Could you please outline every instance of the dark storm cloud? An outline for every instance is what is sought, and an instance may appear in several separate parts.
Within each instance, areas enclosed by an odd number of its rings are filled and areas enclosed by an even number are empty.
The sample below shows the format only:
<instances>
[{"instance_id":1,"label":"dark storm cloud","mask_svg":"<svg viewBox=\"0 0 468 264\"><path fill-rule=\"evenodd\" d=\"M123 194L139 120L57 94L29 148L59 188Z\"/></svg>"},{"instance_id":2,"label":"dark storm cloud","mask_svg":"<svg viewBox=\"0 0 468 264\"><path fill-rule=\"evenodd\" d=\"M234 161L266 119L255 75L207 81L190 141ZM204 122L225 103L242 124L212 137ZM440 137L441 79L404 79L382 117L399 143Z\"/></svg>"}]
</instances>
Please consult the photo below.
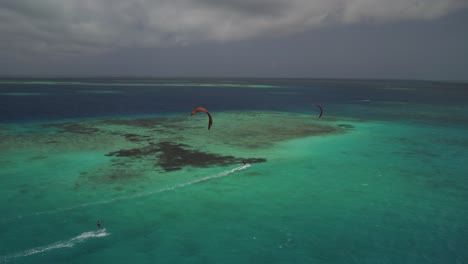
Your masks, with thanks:
<instances>
[{"instance_id":1,"label":"dark storm cloud","mask_svg":"<svg viewBox=\"0 0 468 264\"><path fill-rule=\"evenodd\" d=\"M280 0L259 0L255 1L247 0L227 1L227 0L222 1L214 0L197 0L197 2L213 7L223 9L228 9L234 12L239 12L248 14L276 16L287 12L290 5L288 1Z\"/></svg>"},{"instance_id":2,"label":"dark storm cloud","mask_svg":"<svg viewBox=\"0 0 468 264\"><path fill-rule=\"evenodd\" d=\"M412 20L428 20L439 17L468 6L468 1L461 0L292 0L131 0L1 0L0 5L0 33L2 37L0 44L0 57L24 55L28 57L35 54L55 56L107 52L126 47L141 47L182 46L196 43L225 42L255 38L262 36L299 32L323 26L341 24L378 23L391 21Z\"/></svg>"}]
</instances>

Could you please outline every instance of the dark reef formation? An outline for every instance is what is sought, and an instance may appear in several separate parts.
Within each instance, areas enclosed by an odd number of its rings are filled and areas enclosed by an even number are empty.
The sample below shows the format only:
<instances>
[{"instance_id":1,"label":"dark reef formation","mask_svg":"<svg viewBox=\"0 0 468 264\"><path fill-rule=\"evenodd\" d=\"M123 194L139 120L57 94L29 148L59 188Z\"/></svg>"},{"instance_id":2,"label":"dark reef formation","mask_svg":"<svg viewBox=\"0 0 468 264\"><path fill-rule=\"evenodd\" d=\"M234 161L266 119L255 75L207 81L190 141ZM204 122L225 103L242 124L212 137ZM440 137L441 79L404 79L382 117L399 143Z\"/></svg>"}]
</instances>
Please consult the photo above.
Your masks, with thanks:
<instances>
[{"instance_id":1,"label":"dark reef formation","mask_svg":"<svg viewBox=\"0 0 468 264\"><path fill-rule=\"evenodd\" d=\"M158 143L151 143L145 146L137 148L121 150L106 154L107 156L124 157L136 158L151 157L151 156L158 157L157 161L155 165L160 166L165 172L179 170L186 166L199 167L204 168L212 166L224 166L241 163L244 160L249 163L255 163L266 162L266 159L262 158L237 158L233 156L225 156L217 154L209 153L191 149L189 145L170 142L160 142Z\"/></svg>"}]
</instances>

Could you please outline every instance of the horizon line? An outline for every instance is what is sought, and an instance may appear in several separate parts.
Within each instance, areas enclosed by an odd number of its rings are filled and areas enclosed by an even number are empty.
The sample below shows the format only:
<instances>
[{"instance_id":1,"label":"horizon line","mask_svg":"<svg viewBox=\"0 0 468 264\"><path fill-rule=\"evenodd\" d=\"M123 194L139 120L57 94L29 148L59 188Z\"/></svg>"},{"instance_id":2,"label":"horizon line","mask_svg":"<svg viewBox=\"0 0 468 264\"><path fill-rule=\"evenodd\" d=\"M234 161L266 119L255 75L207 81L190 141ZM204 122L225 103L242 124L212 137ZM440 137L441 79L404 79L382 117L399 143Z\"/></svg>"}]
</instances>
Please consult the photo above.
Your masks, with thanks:
<instances>
[{"instance_id":1,"label":"horizon line","mask_svg":"<svg viewBox=\"0 0 468 264\"><path fill-rule=\"evenodd\" d=\"M422 79L400 78L377 78L355 77L271 77L261 76L257 77L247 76L165 76L143 75L27 75L19 74L17 75L0 75L0 78L113 78L117 79L122 78L138 79L138 78L161 79L222 79L226 78L235 79L282 79L315 80L331 80L354 81L364 80L379 81L409 81L432 82L445 82L468 83L468 80L444 79Z\"/></svg>"}]
</instances>

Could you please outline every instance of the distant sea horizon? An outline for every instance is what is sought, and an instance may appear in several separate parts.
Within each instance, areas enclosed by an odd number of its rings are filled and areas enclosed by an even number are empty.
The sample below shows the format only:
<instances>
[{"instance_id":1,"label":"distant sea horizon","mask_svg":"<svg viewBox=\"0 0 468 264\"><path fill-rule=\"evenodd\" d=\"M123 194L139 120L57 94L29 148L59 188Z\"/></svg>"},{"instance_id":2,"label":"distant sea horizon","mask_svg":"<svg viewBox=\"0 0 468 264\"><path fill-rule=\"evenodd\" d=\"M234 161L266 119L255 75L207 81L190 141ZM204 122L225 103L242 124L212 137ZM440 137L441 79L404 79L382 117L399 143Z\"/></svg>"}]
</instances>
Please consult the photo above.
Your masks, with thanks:
<instances>
[{"instance_id":1,"label":"distant sea horizon","mask_svg":"<svg viewBox=\"0 0 468 264\"><path fill-rule=\"evenodd\" d=\"M273 76L235 76L237 75L229 76L190 76L176 75L172 76L142 75L94 75L90 74L76 75L72 74L56 75L24 75L20 74L14 75L0 75L0 79L19 78L30 79L34 78L45 79L71 79L75 78L80 79L94 78L111 79L123 79L127 78L134 79L141 79L145 78L154 79L230 79L291 79L316 80L326 80L361 81L365 80L378 81L412 81L435 82L468 82L468 79L465 80L461 79L435 79L400 77L402 78L396 77L323 77L319 76L315 77L299 76L283 76L279 77Z\"/></svg>"}]
</instances>

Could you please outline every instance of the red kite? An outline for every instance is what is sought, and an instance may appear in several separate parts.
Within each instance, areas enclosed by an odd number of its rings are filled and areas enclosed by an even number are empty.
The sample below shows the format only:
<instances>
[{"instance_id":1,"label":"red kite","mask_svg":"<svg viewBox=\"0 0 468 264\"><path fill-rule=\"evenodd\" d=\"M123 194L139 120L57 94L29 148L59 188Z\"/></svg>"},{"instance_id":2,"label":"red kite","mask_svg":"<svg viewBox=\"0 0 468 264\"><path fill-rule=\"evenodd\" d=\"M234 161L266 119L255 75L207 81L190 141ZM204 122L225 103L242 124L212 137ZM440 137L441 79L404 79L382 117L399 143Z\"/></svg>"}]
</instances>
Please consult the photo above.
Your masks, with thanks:
<instances>
[{"instance_id":1,"label":"red kite","mask_svg":"<svg viewBox=\"0 0 468 264\"><path fill-rule=\"evenodd\" d=\"M194 109L193 109L191 113L191 115L195 115L196 113L200 111L205 112L208 116L209 118L208 131L211 127L213 122L211 114L206 109L202 107L198 107Z\"/></svg>"}]
</instances>

